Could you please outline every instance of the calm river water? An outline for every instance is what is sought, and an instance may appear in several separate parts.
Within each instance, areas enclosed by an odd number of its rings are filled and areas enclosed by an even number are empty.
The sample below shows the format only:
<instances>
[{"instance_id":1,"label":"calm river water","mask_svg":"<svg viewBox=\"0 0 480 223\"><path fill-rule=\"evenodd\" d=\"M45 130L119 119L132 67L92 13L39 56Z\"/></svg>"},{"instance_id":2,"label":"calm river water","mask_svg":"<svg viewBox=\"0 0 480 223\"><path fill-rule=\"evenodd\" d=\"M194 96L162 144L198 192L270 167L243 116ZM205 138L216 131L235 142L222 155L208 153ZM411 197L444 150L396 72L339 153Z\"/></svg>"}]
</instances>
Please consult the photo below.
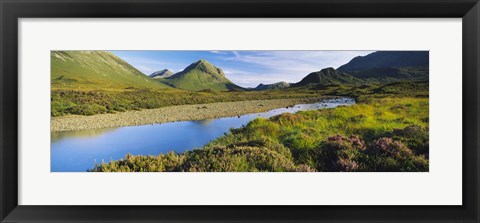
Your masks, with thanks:
<instances>
[{"instance_id":1,"label":"calm river water","mask_svg":"<svg viewBox=\"0 0 480 223\"><path fill-rule=\"evenodd\" d=\"M221 136L228 132L230 128L238 128L252 120L258 117L268 118L285 112L292 113L300 111L317 109L332 108L342 105L350 105L356 102L350 98L341 98L337 99L330 99L312 104L302 104L296 105L292 108L280 108L261 113L249 114L243 115L239 117L230 117L199 121L186 121L157 124L138 126L132 126L113 128L65 132L55 132L51 134L51 172L83 172L89 169L93 168L95 162L99 163L103 160L106 162L123 158L128 153L135 155L156 155L170 151L183 152L196 148L200 148L212 140Z\"/></svg>"}]
</instances>

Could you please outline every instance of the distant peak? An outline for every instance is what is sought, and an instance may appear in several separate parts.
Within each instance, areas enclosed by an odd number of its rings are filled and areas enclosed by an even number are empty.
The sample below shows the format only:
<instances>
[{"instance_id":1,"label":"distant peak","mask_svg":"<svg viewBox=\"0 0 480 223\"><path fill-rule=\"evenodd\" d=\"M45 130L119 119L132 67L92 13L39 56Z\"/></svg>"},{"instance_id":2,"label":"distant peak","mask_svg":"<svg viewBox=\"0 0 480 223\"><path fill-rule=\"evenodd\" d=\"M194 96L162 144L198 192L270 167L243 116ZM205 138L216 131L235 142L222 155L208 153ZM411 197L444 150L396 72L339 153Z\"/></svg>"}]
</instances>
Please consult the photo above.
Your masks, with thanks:
<instances>
[{"instance_id":1,"label":"distant peak","mask_svg":"<svg viewBox=\"0 0 480 223\"><path fill-rule=\"evenodd\" d=\"M201 59L197 61L193 64L210 64L207 60L203 59Z\"/></svg>"},{"instance_id":2,"label":"distant peak","mask_svg":"<svg viewBox=\"0 0 480 223\"><path fill-rule=\"evenodd\" d=\"M219 68L210 63L206 60L205 59L201 59L193 63L186 68L185 68L183 72L187 72L194 69L199 70L203 72L215 75L219 75L223 77L225 76L222 70Z\"/></svg>"},{"instance_id":3,"label":"distant peak","mask_svg":"<svg viewBox=\"0 0 480 223\"><path fill-rule=\"evenodd\" d=\"M167 69L162 69L164 70L159 70L152 73L153 74L158 74L165 73L170 71L171 73L171 70Z\"/></svg>"},{"instance_id":4,"label":"distant peak","mask_svg":"<svg viewBox=\"0 0 480 223\"><path fill-rule=\"evenodd\" d=\"M321 70L322 72L325 71L334 71L336 70L332 67L327 67L329 68L325 68Z\"/></svg>"},{"instance_id":5,"label":"distant peak","mask_svg":"<svg viewBox=\"0 0 480 223\"><path fill-rule=\"evenodd\" d=\"M187 68L195 68L208 67L212 67L213 65L206 60L205 59L201 59L189 65Z\"/></svg>"},{"instance_id":6,"label":"distant peak","mask_svg":"<svg viewBox=\"0 0 480 223\"><path fill-rule=\"evenodd\" d=\"M157 78L155 77L162 78L169 77L173 75L173 72L171 70L167 69L162 69L164 70L160 70L152 73L153 74L148 75L153 78Z\"/></svg>"}]
</instances>

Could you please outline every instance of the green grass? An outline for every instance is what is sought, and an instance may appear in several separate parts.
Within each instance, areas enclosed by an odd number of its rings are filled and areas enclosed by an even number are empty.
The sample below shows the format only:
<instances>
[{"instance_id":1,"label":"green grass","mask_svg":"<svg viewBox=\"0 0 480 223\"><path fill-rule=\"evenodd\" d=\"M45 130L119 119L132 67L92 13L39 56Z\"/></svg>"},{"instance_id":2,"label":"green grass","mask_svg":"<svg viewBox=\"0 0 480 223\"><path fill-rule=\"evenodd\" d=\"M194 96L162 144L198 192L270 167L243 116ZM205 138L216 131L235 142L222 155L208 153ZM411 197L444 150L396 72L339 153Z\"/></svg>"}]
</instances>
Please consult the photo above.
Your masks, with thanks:
<instances>
[{"instance_id":1,"label":"green grass","mask_svg":"<svg viewBox=\"0 0 480 223\"><path fill-rule=\"evenodd\" d=\"M319 92L306 90L291 92L278 91L246 92L231 92L199 91L200 92L176 90L173 89L169 90L138 90L116 91L85 91L63 90L55 90L51 91L51 116L55 117L67 115L92 115L106 113L113 113L133 110L150 109L176 105L209 103L267 99L290 98L310 98L320 96Z\"/></svg>"},{"instance_id":2,"label":"green grass","mask_svg":"<svg viewBox=\"0 0 480 223\"><path fill-rule=\"evenodd\" d=\"M128 155L121 160L98 164L91 171L238 171L242 172L259 171L428 171L429 167L428 162L428 98L421 98L406 96L383 96L375 95L357 105L324 110L303 111L296 114L285 113L268 119L258 118L239 129L232 129L228 134L213 141L203 148L179 154L173 153L156 156L134 156Z\"/></svg>"}]
</instances>

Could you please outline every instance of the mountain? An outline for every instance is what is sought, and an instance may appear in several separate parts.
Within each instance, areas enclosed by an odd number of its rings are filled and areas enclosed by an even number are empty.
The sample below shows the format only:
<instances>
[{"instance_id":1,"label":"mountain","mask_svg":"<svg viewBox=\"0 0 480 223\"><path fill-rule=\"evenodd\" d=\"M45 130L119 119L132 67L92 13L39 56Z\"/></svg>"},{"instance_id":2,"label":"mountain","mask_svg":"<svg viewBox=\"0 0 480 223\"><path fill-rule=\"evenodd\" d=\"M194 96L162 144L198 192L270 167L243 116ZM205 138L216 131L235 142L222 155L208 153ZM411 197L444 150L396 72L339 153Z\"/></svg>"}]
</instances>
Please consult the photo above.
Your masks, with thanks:
<instances>
[{"instance_id":1,"label":"mountain","mask_svg":"<svg viewBox=\"0 0 480 223\"><path fill-rule=\"evenodd\" d=\"M156 79L169 77L173 75L174 73L171 71L167 69L162 69L164 70L157 71L149 75L149 77Z\"/></svg>"},{"instance_id":2,"label":"mountain","mask_svg":"<svg viewBox=\"0 0 480 223\"><path fill-rule=\"evenodd\" d=\"M341 66L336 70L348 73L354 71L366 70L371 69L377 68L396 67L396 68L407 67L428 66L429 62L429 51L379 51L372 53L365 56L359 56L354 58L346 64Z\"/></svg>"},{"instance_id":3,"label":"mountain","mask_svg":"<svg viewBox=\"0 0 480 223\"><path fill-rule=\"evenodd\" d=\"M311 85L316 86L339 85L354 85L364 83L364 81L360 79L354 77L348 74L344 73L338 71L333 68L326 68L319 71L310 73L299 82L291 85L294 87L308 86Z\"/></svg>"},{"instance_id":4,"label":"mountain","mask_svg":"<svg viewBox=\"0 0 480 223\"><path fill-rule=\"evenodd\" d=\"M140 89L161 89L170 88L169 86L154 80L148 77L132 66L112 53L103 51L51 51L51 89L98 90Z\"/></svg>"},{"instance_id":5,"label":"mountain","mask_svg":"<svg viewBox=\"0 0 480 223\"><path fill-rule=\"evenodd\" d=\"M208 89L216 91L241 90L244 89L232 83L225 75L221 69L216 67L203 59L191 64L182 71L173 75L173 76L166 78L160 79L158 80L169 85L173 87L188 90L198 91L201 90L206 90Z\"/></svg>"},{"instance_id":6,"label":"mountain","mask_svg":"<svg viewBox=\"0 0 480 223\"><path fill-rule=\"evenodd\" d=\"M289 83L285 82L276 82L278 83L271 84L267 84L265 85L261 83L257 87L253 89L255 90L265 90L282 89L287 88L291 85Z\"/></svg>"}]
</instances>

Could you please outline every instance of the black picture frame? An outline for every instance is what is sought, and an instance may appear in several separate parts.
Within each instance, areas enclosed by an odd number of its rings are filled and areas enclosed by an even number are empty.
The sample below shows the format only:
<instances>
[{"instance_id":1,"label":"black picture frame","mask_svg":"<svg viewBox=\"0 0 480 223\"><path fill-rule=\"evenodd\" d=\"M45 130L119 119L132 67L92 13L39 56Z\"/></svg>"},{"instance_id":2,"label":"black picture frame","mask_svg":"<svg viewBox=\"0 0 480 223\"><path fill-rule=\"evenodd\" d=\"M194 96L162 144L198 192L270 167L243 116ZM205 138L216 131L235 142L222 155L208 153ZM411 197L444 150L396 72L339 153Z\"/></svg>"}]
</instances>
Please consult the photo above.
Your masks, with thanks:
<instances>
[{"instance_id":1,"label":"black picture frame","mask_svg":"<svg viewBox=\"0 0 480 223\"><path fill-rule=\"evenodd\" d=\"M479 162L479 100L480 6L477 0L258 0L120 0L116 1L102 0L98 1L90 0L0 0L1 25L0 30L1 41L0 62L1 71L0 80L1 85L0 98L1 102L0 125L0 222L373 222L479 222ZM18 77L18 18L74 18L76 17L96 18L171 17L206 17L217 18L238 17L261 18L327 17L340 18L462 18L463 22L463 72L462 76L463 90L463 205L459 206L32 206L18 205Z\"/></svg>"}]
</instances>

